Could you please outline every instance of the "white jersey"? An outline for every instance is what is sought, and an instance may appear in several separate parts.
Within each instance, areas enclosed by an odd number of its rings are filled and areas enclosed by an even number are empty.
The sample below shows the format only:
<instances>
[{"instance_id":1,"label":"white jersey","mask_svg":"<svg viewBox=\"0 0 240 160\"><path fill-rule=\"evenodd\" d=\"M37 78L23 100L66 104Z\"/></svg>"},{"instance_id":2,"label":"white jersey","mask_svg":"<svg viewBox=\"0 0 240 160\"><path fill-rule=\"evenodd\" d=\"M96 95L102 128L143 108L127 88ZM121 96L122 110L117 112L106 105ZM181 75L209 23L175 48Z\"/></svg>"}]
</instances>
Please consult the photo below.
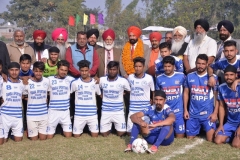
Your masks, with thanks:
<instances>
[{"instance_id":1,"label":"white jersey","mask_svg":"<svg viewBox=\"0 0 240 160\"><path fill-rule=\"evenodd\" d=\"M102 111L123 111L123 96L124 90L129 91L130 91L130 87L128 82L126 79L119 76L113 81L109 81L107 76L103 76L105 77L101 77L100 80L99 85L102 90L103 95L102 106Z\"/></svg>"},{"instance_id":2,"label":"white jersey","mask_svg":"<svg viewBox=\"0 0 240 160\"><path fill-rule=\"evenodd\" d=\"M27 114L27 119L29 120L38 121L45 120L47 117L47 112L48 114L47 107L47 95L49 84L49 79L43 77L41 81L39 82L34 81L30 79L28 81L28 85L25 86L25 90L27 91L28 95Z\"/></svg>"},{"instance_id":3,"label":"white jersey","mask_svg":"<svg viewBox=\"0 0 240 160\"><path fill-rule=\"evenodd\" d=\"M24 87L23 83L19 80L18 82L11 82L9 79L8 81L3 83L2 88L2 97L4 102L3 103L1 106L1 113L18 118L22 118L22 92L24 91Z\"/></svg>"},{"instance_id":4,"label":"white jersey","mask_svg":"<svg viewBox=\"0 0 240 160\"><path fill-rule=\"evenodd\" d=\"M80 78L79 78L71 83L71 91L72 93L75 92L75 116L89 116L96 115L97 113L96 98L96 94L100 95L101 93L100 89L98 84L95 84L94 78L93 80L92 78L90 82L85 82Z\"/></svg>"},{"instance_id":5,"label":"white jersey","mask_svg":"<svg viewBox=\"0 0 240 160\"><path fill-rule=\"evenodd\" d=\"M134 74L130 74L132 75L129 75L128 80L130 84L131 88L130 97L130 103L129 110L133 112L136 112L141 111L146 108L150 106L151 106L150 101L150 90L155 92L155 88L153 78L148 74L144 74L142 78L137 78Z\"/></svg>"},{"instance_id":6,"label":"white jersey","mask_svg":"<svg viewBox=\"0 0 240 160\"><path fill-rule=\"evenodd\" d=\"M55 76L51 76L49 77L48 77L50 85L49 84L50 98L49 105L49 109L60 110L65 110L69 109L70 104L69 99L70 101L70 87L71 83L74 79L74 78L70 76L66 76L66 77L62 79L58 78Z\"/></svg>"}]
</instances>

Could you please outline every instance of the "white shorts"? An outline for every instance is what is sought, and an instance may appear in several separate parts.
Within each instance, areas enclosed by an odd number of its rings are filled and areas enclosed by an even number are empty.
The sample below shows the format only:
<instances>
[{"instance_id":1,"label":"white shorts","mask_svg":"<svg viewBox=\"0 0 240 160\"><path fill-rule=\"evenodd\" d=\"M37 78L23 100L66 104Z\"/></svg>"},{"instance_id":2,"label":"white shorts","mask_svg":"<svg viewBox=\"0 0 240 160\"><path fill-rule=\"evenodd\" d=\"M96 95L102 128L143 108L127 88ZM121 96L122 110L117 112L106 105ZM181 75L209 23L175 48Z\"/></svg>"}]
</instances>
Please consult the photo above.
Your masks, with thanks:
<instances>
[{"instance_id":1,"label":"white shorts","mask_svg":"<svg viewBox=\"0 0 240 160\"><path fill-rule=\"evenodd\" d=\"M94 116L74 116L73 130L73 134L80 134L82 133L85 126L86 125L88 125L89 129L92 133L98 133L99 131L98 120L98 116L96 115L92 115Z\"/></svg>"},{"instance_id":2,"label":"white shorts","mask_svg":"<svg viewBox=\"0 0 240 160\"><path fill-rule=\"evenodd\" d=\"M23 122L22 118L18 118L4 114L1 114L2 118L2 121L4 129L4 136L6 140L8 137L9 130L12 129L12 132L15 137L23 137Z\"/></svg>"},{"instance_id":3,"label":"white shorts","mask_svg":"<svg viewBox=\"0 0 240 160\"><path fill-rule=\"evenodd\" d=\"M27 120L28 131L28 135L29 137L33 137L38 136L38 132L39 133L46 135L47 133L47 127L48 121L46 120L37 121Z\"/></svg>"},{"instance_id":4,"label":"white shorts","mask_svg":"<svg viewBox=\"0 0 240 160\"><path fill-rule=\"evenodd\" d=\"M0 138L4 138L5 137L4 134L4 126L3 126L1 114L0 115Z\"/></svg>"},{"instance_id":5,"label":"white shorts","mask_svg":"<svg viewBox=\"0 0 240 160\"><path fill-rule=\"evenodd\" d=\"M110 131L112 126L112 123L114 123L115 129L120 132L125 132L126 130L126 126L125 117L124 113L118 113L112 112L110 115L109 113L107 114L103 112L102 113L100 124L100 132L102 133Z\"/></svg>"},{"instance_id":6,"label":"white shorts","mask_svg":"<svg viewBox=\"0 0 240 160\"><path fill-rule=\"evenodd\" d=\"M55 110L49 109L48 112L48 121L47 134L50 135L54 134L57 126L59 124L61 124L62 127L64 132L72 132L72 124L70 118L70 114L69 110L62 111L60 110Z\"/></svg>"}]
</instances>

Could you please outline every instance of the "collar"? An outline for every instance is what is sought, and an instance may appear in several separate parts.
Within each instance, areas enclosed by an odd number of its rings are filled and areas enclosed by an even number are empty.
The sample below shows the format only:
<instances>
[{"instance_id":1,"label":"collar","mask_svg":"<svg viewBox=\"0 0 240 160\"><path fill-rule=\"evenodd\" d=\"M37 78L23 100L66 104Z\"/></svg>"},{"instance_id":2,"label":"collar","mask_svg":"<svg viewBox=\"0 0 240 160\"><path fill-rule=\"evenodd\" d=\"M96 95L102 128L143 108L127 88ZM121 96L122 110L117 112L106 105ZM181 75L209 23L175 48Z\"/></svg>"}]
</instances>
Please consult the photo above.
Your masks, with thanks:
<instances>
[{"instance_id":1,"label":"collar","mask_svg":"<svg viewBox=\"0 0 240 160\"><path fill-rule=\"evenodd\" d=\"M203 77L207 75L207 73L208 75L207 70L205 74L201 75L198 74L196 70L195 72L198 77Z\"/></svg>"},{"instance_id":2,"label":"collar","mask_svg":"<svg viewBox=\"0 0 240 160\"><path fill-rule=\"evenodd\" d=\"M23 70L19 70L24 74L28 74L30 72L30 68L29 70L25 72Z\"/></svg>"},{"instance_id":3,"label":"collar","mask_svg":"<svg viewBox=\"0 0 240 160\"><path fill-rule=\"evenodd\" d=\"M56 74L54 77L58 79L65 79L67 76L63 78L58 78Z\"/></svg>"},{"instance_id":4,"label":"collar","mask_svg":"<svg viewBox=\"0 0 240 160\"><path fill-rule=\"evenodd\" d=\"M135 78L140 79L144 78L145 76L145 72L142 77L139 78L135 76L135 73L134 76Z\"/></svg>"},{"instance_id":5,"label":"collar","mask_svg":"<svg viewBox=\"0 0 240 160\"><path fill-rule=\"evenodd\" d=\"M10 78L11 77L8 77L8 81L12 83L20 83L20 79L18 79L18 82L12 82Z\"/></svg>"},{"instance_id":6,"label":"collar","mask_svg":"<svg viewBox=\"0 0 240 160\"><path fill-rule=\"evenodd\" d=\"M107 75L107 81L112 82L117 80L118 78L118 74L117 77L113 80L110 81L108 77Z\"/></svg>"},{"instance_id":7,"label":"collar","mask_svg":"<svg viewBox=\"0 0 240 160\"><path fill-rule=\"evenodd\" d=\"M174 70L174 73L170 76L169 76L164 73L165 76L170 78L174 76L176 72Z\"/></svg>"}]
</instances>

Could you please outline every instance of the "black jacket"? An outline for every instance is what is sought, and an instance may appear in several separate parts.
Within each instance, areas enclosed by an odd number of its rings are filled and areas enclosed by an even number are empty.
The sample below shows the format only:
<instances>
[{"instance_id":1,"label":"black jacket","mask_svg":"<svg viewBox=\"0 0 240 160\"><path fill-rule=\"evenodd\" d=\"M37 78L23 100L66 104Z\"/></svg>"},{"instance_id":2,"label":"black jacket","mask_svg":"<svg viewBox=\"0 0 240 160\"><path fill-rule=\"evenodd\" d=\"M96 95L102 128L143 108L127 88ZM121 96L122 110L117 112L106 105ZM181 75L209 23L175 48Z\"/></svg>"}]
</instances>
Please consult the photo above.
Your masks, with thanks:
<instances>
[{"instance_id":1,"label":"black jacket","mask_svg":"<svg viewBox=\"0 0 240 160\"><path fill-rule=\"evenodd\" d=\"M0 42L0 60L1 60L3 65L2 66L2 72L6 74L7 74L7 72L8 64L10 63L10 59L8 51L5 43L1 41Z\"/></svg>"}]
</instances>

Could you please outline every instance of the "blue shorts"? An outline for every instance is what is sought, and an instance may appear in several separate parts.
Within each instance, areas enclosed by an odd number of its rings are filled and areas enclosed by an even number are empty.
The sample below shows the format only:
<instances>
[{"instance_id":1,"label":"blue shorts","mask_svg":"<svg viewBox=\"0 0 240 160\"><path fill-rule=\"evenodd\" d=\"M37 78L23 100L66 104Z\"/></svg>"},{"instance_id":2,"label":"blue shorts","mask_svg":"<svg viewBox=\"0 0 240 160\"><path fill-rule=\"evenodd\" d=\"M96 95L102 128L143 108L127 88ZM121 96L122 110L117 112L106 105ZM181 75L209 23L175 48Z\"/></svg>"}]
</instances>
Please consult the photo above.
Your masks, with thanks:
<instances>
[{"instance_id":1,"label":"blue shorts","mask_svg":"<svg viewBox=\"0 0 240 160\"><path fill-rule=\"evenodd\" d=\"M146 137L143 137L148 143L152 145L153 144L155 143L160 133L161 129L162 128L158 129L160 128L156 128L152 130L151 130L150 134ZM167 146L171 144L174 140L174 132L172 132L172 133L169 137L168 139L164 139L160 145L163 146Z\"/></svg>"},{"instance_id":2,"label":"blue shorts","mask_svg":"<svg viewBox=\"0 0 240 160\"><path fill-rule=\"evenodd\" d=\"M226 142L232 141L234 137L236 129L237 130L239 126L238 124L233 124L226 122L228 123L225 123L223 127L224 129L224 133L221 131L216 134L219 135L227 136L228 138Z\"/></svg>"},{"instance_id":3,"label":"blue shorts","mask_svg":"<svg viewBox=\"0 0 240 160\"><path fill-rule=\"evenodd\" d=\"M178 114L180 115L176 115L176 119L173 125L175 133L178 134L184 134L185 132L185 124L184 119L182 114Z\"/></svg>"},{"instance_id":4,"label":"blue shorts","mask_svg":"<svg viewBox=\"0 0 240 160\"><path fill-rule=\"evenodd\" d=\"M203 127L203 129L207 132L212 129L216 130L216 125L215 121L214 123L209 120L211 119L205 118L192 118L190 117L186 122L186 132L187 136L195 136L199 134L201 127Z\"/></svg>"}]
</instances>

